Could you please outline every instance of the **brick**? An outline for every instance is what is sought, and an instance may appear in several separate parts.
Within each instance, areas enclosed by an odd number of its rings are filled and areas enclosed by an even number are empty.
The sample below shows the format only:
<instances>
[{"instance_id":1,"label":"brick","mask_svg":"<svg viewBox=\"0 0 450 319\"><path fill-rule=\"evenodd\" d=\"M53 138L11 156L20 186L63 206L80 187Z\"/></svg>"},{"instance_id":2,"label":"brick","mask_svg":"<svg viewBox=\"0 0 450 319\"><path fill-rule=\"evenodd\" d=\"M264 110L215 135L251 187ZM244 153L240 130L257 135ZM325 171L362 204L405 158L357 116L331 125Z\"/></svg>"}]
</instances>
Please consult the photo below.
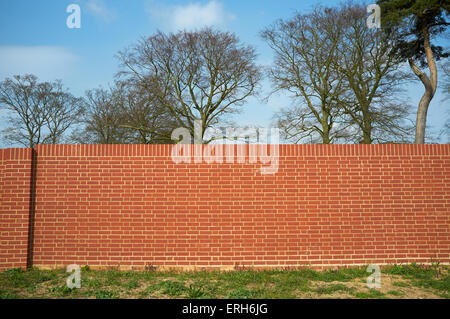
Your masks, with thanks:
<instances>
[{"instance_id":1,"label":"brick","mask_svg":"<svg viewBox=\"0 0 450 319\"><path fill-rule=\"evenodd\" d=\"M124 265L135 267L152 264L164 267L203 266L211 269L242 264L255 267L284 265L289 266L309 265L313 266L366 264L372 262L392 263L440 261L450 263L450 145L280 145L279 171L272 175L260 175L258 163L248 163L249 148L243 144L234 148L234 154L246 154L244 163L205 163L175 164L171 158L171 145L38 145L35 229L34 234L34 265L38 267L54 267L71 263L88 264L94 267ZM26 266L30 189L31 149L8 149L0 151L0 270Z\"/></svg>"}]
</instances>

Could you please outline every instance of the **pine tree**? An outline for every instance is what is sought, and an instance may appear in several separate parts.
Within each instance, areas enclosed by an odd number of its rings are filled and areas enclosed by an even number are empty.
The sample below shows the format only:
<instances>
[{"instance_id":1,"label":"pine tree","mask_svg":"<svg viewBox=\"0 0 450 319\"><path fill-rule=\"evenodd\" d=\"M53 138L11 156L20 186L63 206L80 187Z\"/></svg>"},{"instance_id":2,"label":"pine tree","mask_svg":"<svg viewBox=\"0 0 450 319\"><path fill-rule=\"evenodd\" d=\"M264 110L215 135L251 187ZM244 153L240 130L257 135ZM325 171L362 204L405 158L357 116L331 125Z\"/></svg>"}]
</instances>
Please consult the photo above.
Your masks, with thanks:
<instances>
[{"instance_id":1,"label":"pine tree","mask_svg":"<svg viewBox=\"0 0 450 319\"><path fill-rule=\"evenodd\" d=\"M377 2L381 8L381 18L383 27L388 33L393 27L400 28L402 37L396 48L403 58L408 61L411 68L414 73L421 81L425 88L425 92L419 104L417 114L415 144L425 144L425 139L426 119L429 105L435 94L438 86L438 79L436 61L449 56L449 52L445 52L444 47L431 44L431 39L443 33L448 32L450 4L449 0L381 0ZM430 72L429 77L425 72L420 69L427 66Z\"/></svg>"}]
</instances>

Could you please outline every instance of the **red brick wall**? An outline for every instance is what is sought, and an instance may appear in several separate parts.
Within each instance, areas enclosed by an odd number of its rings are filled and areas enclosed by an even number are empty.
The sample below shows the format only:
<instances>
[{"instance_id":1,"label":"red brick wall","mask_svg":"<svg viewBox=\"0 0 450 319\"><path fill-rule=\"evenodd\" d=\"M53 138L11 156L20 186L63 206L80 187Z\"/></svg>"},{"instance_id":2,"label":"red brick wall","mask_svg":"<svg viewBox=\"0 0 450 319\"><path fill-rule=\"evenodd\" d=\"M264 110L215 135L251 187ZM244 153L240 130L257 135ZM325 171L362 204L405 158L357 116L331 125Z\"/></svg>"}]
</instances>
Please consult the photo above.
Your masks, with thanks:
<instances>
[{"instance_id":1,"label":"red brick wall","mask_svg":"<svg viewBox=\"0 0 450 319\"><path fill-rule=\"evenodd\" d=\"M102 266L143 267L147 265L171 267L221 267L248 266L263 267L302 266L325 267L374 263L428 262L433 261L450 262L450 145L280 145L279 171L274 175L261 175L260 164L175 164L171 157L172 146L117 145L113 146L38 146L36 205L34 244L34 266L53 267L71 264ZM8 164L4 193L2 197L2 214L6 210L23 212L27 205L15 206L12 199L22 194L12 191L30 182L23 173L12 175L12 164ZM1 263L14 252L4 239L9 231L21 234L2 217L2 234ZM16 225L25 223L20 216Z\"/></svg>"},{"instance_id":2,"label":"red brick wall","mask_svg":"<svg viewBox=\"0 0 450 319\"><path fill-rule=\"evenodd\" d=\"M26 268L27 264L28 230L28 226L30 207L31 158L32 154L31 149L7 149L5 150L0 150L0 241L0 270L19 267Z\"/></svg>"}]
</instances>

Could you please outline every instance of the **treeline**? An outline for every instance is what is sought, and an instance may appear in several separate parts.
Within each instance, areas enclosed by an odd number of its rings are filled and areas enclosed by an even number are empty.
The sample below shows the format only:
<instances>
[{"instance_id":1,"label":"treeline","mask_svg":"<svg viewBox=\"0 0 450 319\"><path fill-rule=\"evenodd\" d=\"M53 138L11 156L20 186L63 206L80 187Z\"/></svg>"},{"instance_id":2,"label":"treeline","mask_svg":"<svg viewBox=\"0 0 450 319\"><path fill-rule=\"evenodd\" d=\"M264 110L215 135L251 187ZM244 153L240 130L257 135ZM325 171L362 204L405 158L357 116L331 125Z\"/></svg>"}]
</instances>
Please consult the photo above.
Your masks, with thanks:
<instances>
[{"instance_id":1,"label":"treeline","mask_svg":"<svg viewBox=\"0 0 450 319\"><path fill-rule=\"evenodd\" d=\"M18 75L0 82L0 104L8 116L10 126L2 132L3 139L8 143L33 147L38 144L77 143L102 144L164 144L178 142L171 136L174 129L181 127L189 129L193 137L199 123L204 144L210 142L206 137L206 129L226 126L231 114L238 113L249 97L258 95L263 77L270 78L272 85L272 94L276 92L289 95L293 104L282 109L274 116L274 126L279 127L285 140L292 143L412 143L415 129L415 143L425 143L426 111L439 86L449 94L449 73L448 60L443 66L443 84L438 86L436 61L449 56L443 48L432 44L430 36L448 35L449 4L445 1L412 1L384 0L379 2L382 9L382 29L368 29L366 6L350 2L336 7L318 7L308 14L297 13L291 18L277 21L262 31L260 35L273 50L274 61L271 67L258 66L256 62L256 48L243 43L232 33L206 28L195 32L181 31L174 34L156 33L117 54L120 64L114 83L109 88L98 88L87 91L84 97L75 97L59 82L41 82L33 75ZM425 92L419 104L416 123L409 121L410 108L404 96L405 85L417 78L424 84ZM429 75L424 72L423 68L429 68Z\"/></svg>"}]
</instances>

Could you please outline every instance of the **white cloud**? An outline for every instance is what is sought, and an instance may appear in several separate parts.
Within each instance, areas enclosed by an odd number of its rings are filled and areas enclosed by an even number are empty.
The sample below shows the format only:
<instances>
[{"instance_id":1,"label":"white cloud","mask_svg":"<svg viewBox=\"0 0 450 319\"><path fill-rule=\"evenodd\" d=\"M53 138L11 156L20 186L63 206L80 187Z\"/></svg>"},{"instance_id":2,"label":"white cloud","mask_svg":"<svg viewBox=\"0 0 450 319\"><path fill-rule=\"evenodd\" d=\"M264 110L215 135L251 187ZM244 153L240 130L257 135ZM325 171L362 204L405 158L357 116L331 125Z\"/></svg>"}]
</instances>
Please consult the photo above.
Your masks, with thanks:
<instances>
[{"instance_id":1,"label":"white cloud","mask_svg":"<svg viewBox=\"0 0 450 319\"><path fill-rule=\"evenodd\" d=\"M223 27L229 22L235 19L234 15L226 11L222 3L215 0L213 0L206 3L193 2L186 5L177 5L169 6L155 3L153 0L147 10L153 19L155 19L161 26L164 29L175 32L181 30L193 30L205 27Z\"/></svg>"},{"instance_id":2,"label":"white cloud","mask_svg":"<svg viewBox=\"0 0 450 319\"><path fill-rule=\"evenodd\" d=\"M100 18L106 22L110 22L116 18L116 16L115 12L108 8L107 7L104 1L105 0L88 0L87 4L86 5L88 12Z\"/></svg>"},{"instance_id":3,"label":"white cloud","mask_svg":"<svg viewBox=\"0 0 450 319\"><path fill-rule=\"evenodd\" d=\"M61 79L68 75L75 67L78 57L73 54L68 50L62 47L54 46L0 46L0 78L9 77L18 74L34 74L42 80L48 80Z\"/></svg>"}]
</instances>

